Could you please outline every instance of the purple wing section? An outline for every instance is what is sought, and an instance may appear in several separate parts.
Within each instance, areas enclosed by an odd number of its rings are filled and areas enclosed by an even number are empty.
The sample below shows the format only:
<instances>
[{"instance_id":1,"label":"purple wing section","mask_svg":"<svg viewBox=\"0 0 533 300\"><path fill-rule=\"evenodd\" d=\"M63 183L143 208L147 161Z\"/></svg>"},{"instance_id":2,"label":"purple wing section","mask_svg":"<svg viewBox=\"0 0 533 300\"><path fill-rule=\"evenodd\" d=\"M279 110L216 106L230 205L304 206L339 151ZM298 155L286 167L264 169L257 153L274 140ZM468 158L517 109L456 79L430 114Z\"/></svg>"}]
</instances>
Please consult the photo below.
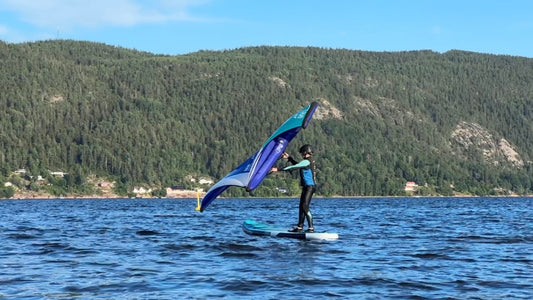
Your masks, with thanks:
<instances>
[{"instance_id":1,"label":"purple wing section","mask_svg":"<svg viewBox=\"0 0 533 300\"><path fill-rule=\"evenodd\" d=\"M274 164L281 156L290 142L296 135L301 128L302 127L298 127L290 130L275 138L270 141L259 153L259 157L258 162L256 167L253 171L251 175L250 181L246 188L249 192L250 191L256 188L263 180L270 171Z\"/></svg>"},{"instance_id":2,"label":"purple wing section","mask_svg":"<svg viewBox=\"0 0 533 300\"><path fill-rule=\"evenodd\" d=\"M302 128L306 128L314 112L318 106L318 103L314 102L295 114L279 127L276 131L265 143L260 150L221 180L214 185L207 193L202 200L200 210L203 212L208 205L230 186L236 186L246 188L247 191L252 191L259 185L270 171L275 162L279 159L286 148L291 141Z\"/></svg>"}]
</instances>

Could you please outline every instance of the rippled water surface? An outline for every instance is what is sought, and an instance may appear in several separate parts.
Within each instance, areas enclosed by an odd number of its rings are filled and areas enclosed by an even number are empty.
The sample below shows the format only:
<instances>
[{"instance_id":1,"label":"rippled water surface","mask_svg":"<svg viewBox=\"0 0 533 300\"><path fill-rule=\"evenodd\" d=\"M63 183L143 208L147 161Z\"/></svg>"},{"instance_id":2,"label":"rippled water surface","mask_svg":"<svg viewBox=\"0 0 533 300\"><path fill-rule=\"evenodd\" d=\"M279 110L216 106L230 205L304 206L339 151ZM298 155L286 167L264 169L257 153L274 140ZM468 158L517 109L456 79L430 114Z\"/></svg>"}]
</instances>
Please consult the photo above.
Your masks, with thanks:
<instances>
[{"instance_id":1,"label":"rippled water surface","mask_svg":"<svg viewBox=\"0 0 533 300\"><path fill-rule=\"evenodd\" d=\"M153 299L212 298L305 299L310 297L371 299L380 298L533 299L533 198L400 198L328 199L314 198L312 205L316 231L326 230L339 233L341 239L331 242L314 242L245 235L240 228L243 220L252 219L290 227L296 222L297 199L218 199L203 213L195 212L196 199L20 200L0 200L0 298L74 298Z\"/></svg>"}]
</instances>

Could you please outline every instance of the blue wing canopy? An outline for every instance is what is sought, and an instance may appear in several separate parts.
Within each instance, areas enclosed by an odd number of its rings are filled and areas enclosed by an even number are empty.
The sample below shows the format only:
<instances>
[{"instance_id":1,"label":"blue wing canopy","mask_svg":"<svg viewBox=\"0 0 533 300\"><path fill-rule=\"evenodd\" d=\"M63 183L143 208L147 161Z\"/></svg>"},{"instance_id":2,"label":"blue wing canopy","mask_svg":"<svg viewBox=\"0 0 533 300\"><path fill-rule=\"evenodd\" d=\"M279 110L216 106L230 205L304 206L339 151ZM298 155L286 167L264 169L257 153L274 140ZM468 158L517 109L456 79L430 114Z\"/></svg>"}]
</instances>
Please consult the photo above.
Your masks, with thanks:
<instances>
[{"instance_id":1,"label":"blue wing canopy","mask_svg":"<svg viewBox=\"0 0 533 300\"><path fill-rule=\"evenodd\" d=\"M224 191L231 186L235 186L244 188L248 191L254 190L264 179L274 164L280 157L290 142L297 134L301 129L305 129L311 119L314 112L318 106L318 103L313 102L292 116L275 131L259 150L239 166L214 185L210 189L201 201L200 211L204 211L209 205L214 200Z\"/></svg>"}]
</instances>

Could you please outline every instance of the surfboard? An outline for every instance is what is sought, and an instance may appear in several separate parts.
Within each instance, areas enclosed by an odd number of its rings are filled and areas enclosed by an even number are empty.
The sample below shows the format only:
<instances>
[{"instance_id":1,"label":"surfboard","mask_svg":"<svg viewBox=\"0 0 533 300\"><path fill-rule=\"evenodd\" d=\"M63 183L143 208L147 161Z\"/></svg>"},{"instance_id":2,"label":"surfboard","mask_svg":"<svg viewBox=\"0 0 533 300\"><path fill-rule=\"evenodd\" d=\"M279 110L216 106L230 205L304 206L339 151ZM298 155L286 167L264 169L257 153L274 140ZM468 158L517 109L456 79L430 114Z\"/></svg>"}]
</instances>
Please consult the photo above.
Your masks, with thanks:
<instances>
[{"instance_id":1,"label":"surfboard","mask_svg":"<svg viewBox=\"0 0 533 300\"><path fill-rule=\"evenodd\" d=\"M243 222L242 228L244 232L251 235L264 236L278 237L283 238L291 238L305 240L335 240L339 237L337 233L319 232L315 232L311 233L303 231L304 232L289 232L289 229L280 227L251 220L247 220Z\"/></svg>"}]
</instances>

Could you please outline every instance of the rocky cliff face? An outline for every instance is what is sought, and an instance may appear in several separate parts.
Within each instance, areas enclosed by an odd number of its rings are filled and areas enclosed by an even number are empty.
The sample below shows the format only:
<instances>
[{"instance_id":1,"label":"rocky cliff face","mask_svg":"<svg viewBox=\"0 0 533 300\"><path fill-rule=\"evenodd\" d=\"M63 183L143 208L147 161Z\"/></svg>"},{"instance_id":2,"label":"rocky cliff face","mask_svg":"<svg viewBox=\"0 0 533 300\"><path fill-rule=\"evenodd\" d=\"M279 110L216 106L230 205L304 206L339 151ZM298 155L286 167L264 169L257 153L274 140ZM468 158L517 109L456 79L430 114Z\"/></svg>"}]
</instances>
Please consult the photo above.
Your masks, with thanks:
<instances>
[{"instance_id":1,"label":"rocky cliff face","mask_svg":"<svg viewBox=\"0 0 533 300\"><path fill-rule=\"evenodd\" d=\"M323 98L317 98L319 99L315 99L320 105L314 114L314 118L318 120L329 119L340 119L340 120L344 119L344 113L331 104L329 101Z\"/></svg>"},{"instance_id":2,"label":"rocky cliff face","mask_svg":"<svg viewBox=\"0 0 533 300\"><path fill-rule=\"evenodd\" d=\"M524 166L524 162L519 154L506 139L496 137L485 128L476 123L463 122L458 124L451 135L451 145L456 155L459 155L467 158L473 154L477 154L482 155L483 160L494 165L510 164L516 168L520 168Z\"/></svg>"}]
</instances>

